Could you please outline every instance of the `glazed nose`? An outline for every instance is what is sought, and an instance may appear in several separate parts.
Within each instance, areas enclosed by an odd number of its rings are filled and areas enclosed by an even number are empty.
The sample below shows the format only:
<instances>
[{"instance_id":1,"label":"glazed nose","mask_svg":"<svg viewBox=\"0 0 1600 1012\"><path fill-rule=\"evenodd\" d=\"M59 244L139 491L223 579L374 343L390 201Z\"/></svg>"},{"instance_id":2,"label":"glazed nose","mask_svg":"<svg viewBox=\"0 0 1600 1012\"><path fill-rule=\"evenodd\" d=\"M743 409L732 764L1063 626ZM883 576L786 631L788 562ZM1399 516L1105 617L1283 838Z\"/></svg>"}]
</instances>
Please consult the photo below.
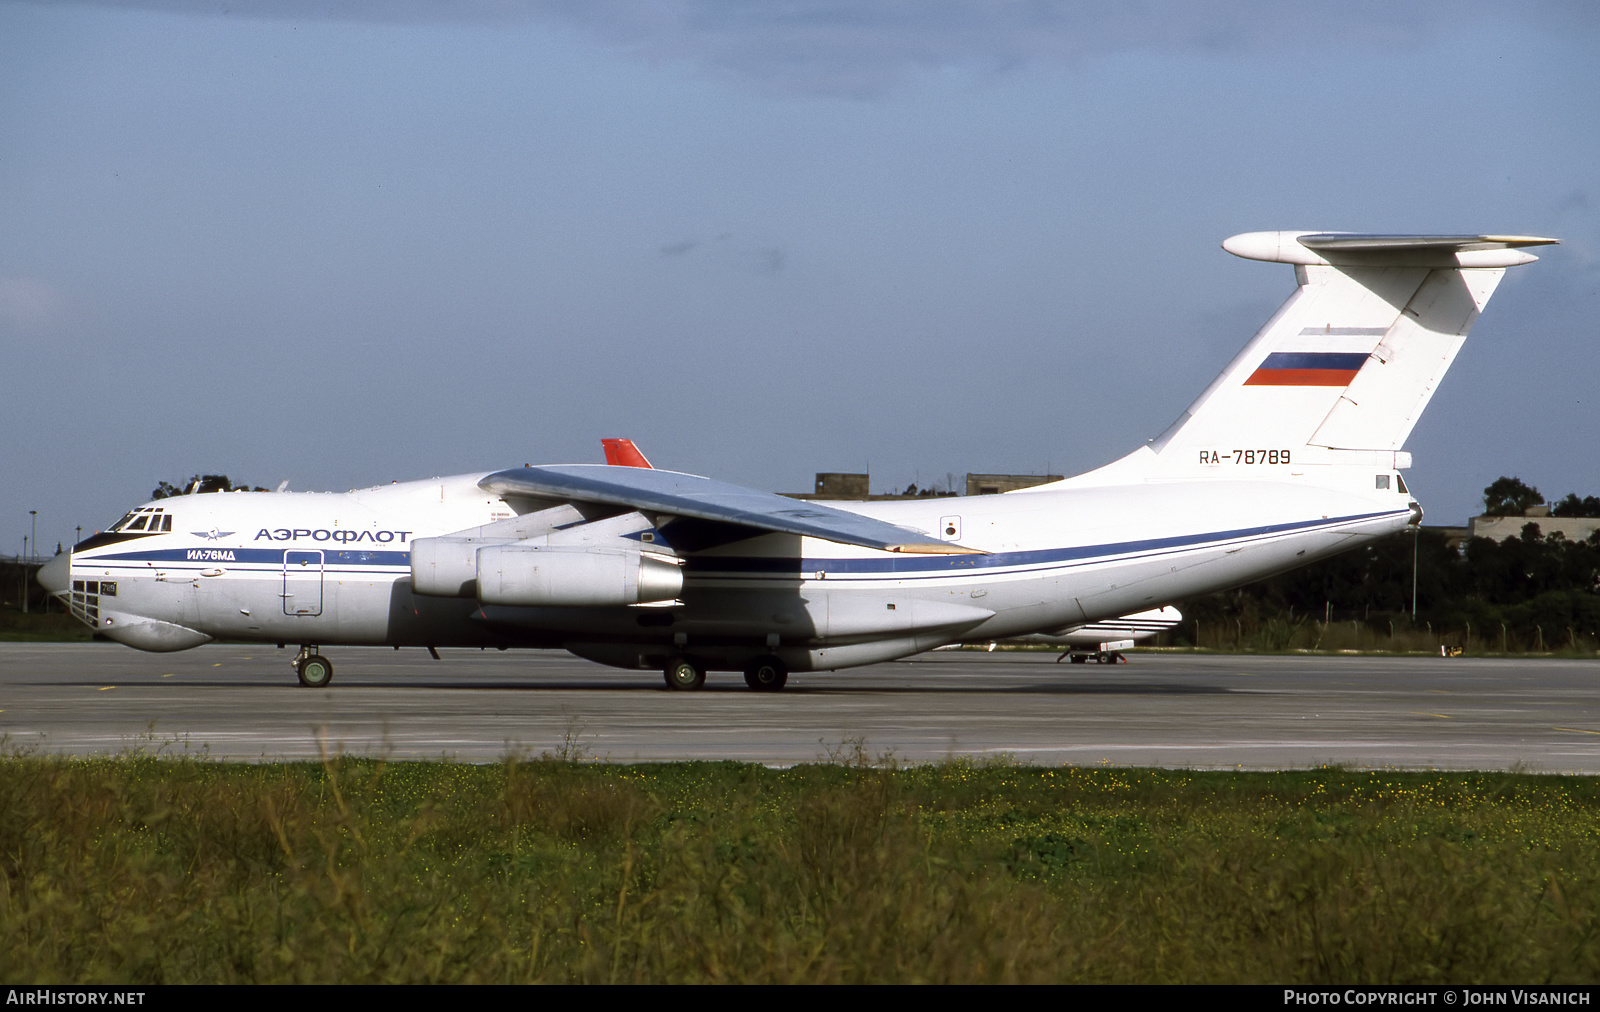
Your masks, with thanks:
<instances>
[{"instance_id":1,"label":"glazed nose","mask_svg":"<svg viewBox=\"0 0 1600 1012\"><path fill-rule=\"evenodd\" d=\"M65 593L70 587L70 567L71 551L59 553L41 567L37 574L37 581L53 594Z\"/></svg>"}]
</instances>

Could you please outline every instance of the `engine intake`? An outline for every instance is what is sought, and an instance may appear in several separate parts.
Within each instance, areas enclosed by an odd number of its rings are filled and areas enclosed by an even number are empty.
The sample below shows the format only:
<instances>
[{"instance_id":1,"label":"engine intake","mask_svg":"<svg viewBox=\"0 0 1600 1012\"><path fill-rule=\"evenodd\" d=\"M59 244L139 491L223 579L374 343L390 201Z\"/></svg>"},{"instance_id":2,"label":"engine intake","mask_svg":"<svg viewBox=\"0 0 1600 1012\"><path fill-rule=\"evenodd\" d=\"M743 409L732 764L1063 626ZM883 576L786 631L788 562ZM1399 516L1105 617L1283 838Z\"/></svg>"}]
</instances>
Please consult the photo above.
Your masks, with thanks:
<instances>
[{"instance_id":1,"label":"engine intake","mask_svg":"<svg viewBox=\"0 0 1600 1012\"><path fill-rule=\"evenodd\" d=\"M410 561L414 593L430 596L471 598L476 596L477 564L477 552L482 546L482 542L474 539L433 537L414 539L410 545Z\"/></svg>"}]
</instances>

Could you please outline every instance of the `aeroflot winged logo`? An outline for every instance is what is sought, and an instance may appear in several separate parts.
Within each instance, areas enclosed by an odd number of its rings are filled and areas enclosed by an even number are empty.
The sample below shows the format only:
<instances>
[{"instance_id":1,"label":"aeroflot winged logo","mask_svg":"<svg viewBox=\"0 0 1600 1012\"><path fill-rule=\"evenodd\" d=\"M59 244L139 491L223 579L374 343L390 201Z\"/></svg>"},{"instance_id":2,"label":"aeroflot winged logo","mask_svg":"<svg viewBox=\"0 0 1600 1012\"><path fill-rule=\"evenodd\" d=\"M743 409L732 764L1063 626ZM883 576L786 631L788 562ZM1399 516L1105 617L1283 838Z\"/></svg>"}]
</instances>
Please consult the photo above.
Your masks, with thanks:
<instances>
[{"instance_id":1,"label":"aeroflot winged logo","mask_svg":"<svg viewBox=\"0 0 1600 1012\"><path fill-rule=\"evenodd\" d=\"M235 532L222 532L213 527L210 531L200 532L189 532L195 537L213 541L218 540L232 536Z\"/></svg>"}]
</instances>

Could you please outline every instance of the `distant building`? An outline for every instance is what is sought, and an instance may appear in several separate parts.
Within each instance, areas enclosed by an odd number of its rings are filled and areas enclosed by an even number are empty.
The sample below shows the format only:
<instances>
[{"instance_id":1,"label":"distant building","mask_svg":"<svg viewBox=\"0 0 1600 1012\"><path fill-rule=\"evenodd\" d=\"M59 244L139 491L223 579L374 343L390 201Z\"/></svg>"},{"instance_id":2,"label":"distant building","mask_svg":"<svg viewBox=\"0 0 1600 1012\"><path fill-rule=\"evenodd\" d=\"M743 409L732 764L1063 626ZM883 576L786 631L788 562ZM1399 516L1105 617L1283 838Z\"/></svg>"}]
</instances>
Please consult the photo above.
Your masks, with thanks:
<instances>
[{"instance_id":1,"label":"distant building","mask_svg":"<svg viewBox=\"0 0 1600 1012\"><path fill-rule=\"evenodd\" d=\"M995 494L1031 487L1062 480L1063 475L1025 475L1003 474L983 474L969 473L966 477L966 492L968 496Z\"/></svg>"},{"instance_id":2,"label":"distant building","mask_svg":"<svg viewBox=\"0 0 1600 1012\"><path fill-rule=\"evenodd\" d=\"M1528 508L1522 516L1503 516L1487 515L1470 518L1471 536L1489 538L1496 541L1520 537L1525 526L1530 523L1536 524L1541 534L1546 536L1559 532L1569 541L1585 541L1600 527L1600 518L1549 517L1549 505L1539 505Z\"/></svg>"},{"instance_id":3,"label":"distant building","mask_svg":"<svg viewBox=\"0 0 1600 1012\"><path fill-rule=\"evenodd\" d=\"M823 472L815 475L814 490L810 497L816 499L842 499L861 500L869 497L869 475L864 473Z\"/></svg>"}]
</instances>

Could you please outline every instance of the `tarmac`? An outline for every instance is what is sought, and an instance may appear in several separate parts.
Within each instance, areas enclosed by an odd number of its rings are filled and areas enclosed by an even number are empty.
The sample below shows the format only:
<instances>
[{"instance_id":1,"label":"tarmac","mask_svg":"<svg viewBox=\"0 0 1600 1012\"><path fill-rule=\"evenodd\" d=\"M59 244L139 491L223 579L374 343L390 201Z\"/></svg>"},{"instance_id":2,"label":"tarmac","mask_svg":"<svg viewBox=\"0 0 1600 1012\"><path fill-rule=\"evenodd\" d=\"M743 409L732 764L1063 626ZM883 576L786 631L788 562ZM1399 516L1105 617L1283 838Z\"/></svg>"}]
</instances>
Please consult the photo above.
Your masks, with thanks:
<instances>
[{"instance_id":1,"label":"tarmac","mask_svg":"<svg viewBox=\"0 0 1600 1012\"><path fill-rule=\"evenodd\" d=\"M948 651L833 673L795 673L782 694L751 693L739 674L713 673L700 693L669 692L658 672L612 670L555 651L444 651L437 662L421 649L324 648L335 667L333 683L322 690L301 687L289 665L294 651L265 646L211 645L176 654L145 654L114 644L0 643L0 733L7 751L65 754L186 753L233 760L304 760L330 754L483 762L551 754L609 761L734 760L788 766L858 751L906 763L1003 757L1033 764L1143 766L1214 769L1381 768L1600 773L1600 660L1144 653L1116 666L1056 664L1050 651Z\"/></svg>"}]
</instances>

